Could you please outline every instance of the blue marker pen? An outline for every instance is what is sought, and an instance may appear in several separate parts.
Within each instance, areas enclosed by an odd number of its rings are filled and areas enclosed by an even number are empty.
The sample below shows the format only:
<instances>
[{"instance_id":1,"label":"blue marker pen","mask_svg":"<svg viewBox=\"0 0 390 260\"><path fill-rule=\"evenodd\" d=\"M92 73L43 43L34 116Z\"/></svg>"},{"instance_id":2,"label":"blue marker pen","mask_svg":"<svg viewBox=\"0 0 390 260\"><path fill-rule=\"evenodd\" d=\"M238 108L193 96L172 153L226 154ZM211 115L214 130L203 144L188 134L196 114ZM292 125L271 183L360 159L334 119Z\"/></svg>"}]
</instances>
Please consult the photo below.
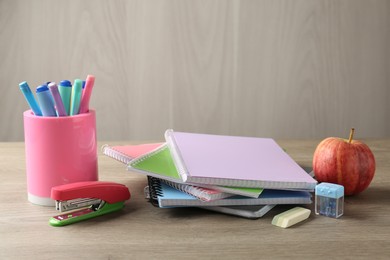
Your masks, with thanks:
<instances>
[{"instance_id":1,"label":"blue marker pen","mask_svg":"<svg viewBox=\"0 0 390 260\"><path fill-rule=\"evenodd\" d=\"M70 115L70 111L71 95L72 87L71 82L67 80L64 80L59 83L58 88L59 92L61 96L62 101L66 111L67 115Z\"/></svg>"},{"instance_id":2,"label":"blue marker pen","mask_svg":"<svg viewBox=\"0 0 390 260\"><path fill-rule=\"evenodd\" d=\"M37 86L36 92L37 98L39 103L41 107L43 116L55 117L56 115L57 117L53 99L49 90L46 84L45 84L38 87Z\"/></svg>"},{"instance_id":3,"label":"blue marker pen","mask_svg":"<svg viewBox=\"0 0 390 260\"><path fill-rule=\"evenodd\" d=\"M24 95L29 105L33 112L36 116L42 116L42 113L40 108L34 97L34 96L29 87L26 81L23 82L19 84L19 86L20 89Z\"/></svg>"},{"instance_id":4,"label":"blue marker pen","mask_svg":"<svg viewBox=\"0 0 390 260\"><path fill-rule=\"evenodd\" d=\"M70 115L76 115L79 113L81 97L82 93L82 82L80 79L76 79L72 88L71 104L70 109Z\"/></svg>"}]
</instances>

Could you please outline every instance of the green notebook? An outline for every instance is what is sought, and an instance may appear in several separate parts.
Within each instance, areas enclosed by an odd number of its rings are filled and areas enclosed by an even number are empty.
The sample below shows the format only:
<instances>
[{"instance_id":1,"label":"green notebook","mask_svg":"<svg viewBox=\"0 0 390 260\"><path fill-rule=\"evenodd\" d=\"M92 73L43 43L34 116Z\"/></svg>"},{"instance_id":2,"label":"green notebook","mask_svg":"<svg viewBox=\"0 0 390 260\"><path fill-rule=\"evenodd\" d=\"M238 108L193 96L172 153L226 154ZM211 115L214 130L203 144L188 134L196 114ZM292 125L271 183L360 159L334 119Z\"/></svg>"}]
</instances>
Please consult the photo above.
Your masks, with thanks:
<instances>
[{"instance_id":1,"label":"green notebook","mask_svg":"<svg viewBox=\"0 0 390 260\"><path fill-rule=\"evenodd\" d=\"M173 182L178 183L191 185L213 189L224 192L234 194L256 198L258 198L263 190L262 188L253 188L235 187L208 185L202 185L194 183L184 183L181 178L176 168L167 145L164 145L159 148L149 153L143 155L132 161L128 165L128 170L137 172L142 174L151 176Z\"/></svg>"}]
</instances>

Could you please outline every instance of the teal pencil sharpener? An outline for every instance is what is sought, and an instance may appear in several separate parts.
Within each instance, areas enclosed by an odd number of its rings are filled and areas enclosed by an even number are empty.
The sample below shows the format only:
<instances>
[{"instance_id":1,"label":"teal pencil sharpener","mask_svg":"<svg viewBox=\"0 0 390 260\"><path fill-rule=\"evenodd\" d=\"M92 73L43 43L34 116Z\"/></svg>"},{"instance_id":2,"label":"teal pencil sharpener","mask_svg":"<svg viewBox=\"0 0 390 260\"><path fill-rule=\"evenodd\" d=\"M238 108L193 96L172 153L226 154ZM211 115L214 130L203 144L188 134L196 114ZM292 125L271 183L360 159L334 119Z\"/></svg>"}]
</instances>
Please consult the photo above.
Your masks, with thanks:
<instances>
[{"instance_id":1,"label":"teal pencil sharpener","mask_svg":"<svg viewBox=\"0 0 390 260\"><path fill-rule=\"evenodd\" d=\"M337 218L341 217L344 212L344 187L341 185L324 182L316 186L315 191L315 215L323 215L328 217Z\"/></svg>"}]
</instances>

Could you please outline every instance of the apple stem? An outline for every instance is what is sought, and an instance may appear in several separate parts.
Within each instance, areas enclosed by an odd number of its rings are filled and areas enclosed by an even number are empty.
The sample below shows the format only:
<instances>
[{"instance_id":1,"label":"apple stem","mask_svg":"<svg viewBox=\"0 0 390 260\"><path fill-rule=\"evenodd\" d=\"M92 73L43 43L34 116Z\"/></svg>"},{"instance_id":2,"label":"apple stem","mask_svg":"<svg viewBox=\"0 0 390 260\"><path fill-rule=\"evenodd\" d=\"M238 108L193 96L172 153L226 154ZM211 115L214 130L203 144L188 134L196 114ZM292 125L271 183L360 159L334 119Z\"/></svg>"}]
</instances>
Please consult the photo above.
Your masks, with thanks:
<instances>
[{"instance_id":1,"label":"apple stem","mask_svg":"<svg viewBox=\"0 0 390 260\"><path fill-rule=\"evenodd\" d=\"M351 143L352 141L355 129L353 128L351 128L349 137L349 141L347 142Z\"/></svg>"}]
</instances>

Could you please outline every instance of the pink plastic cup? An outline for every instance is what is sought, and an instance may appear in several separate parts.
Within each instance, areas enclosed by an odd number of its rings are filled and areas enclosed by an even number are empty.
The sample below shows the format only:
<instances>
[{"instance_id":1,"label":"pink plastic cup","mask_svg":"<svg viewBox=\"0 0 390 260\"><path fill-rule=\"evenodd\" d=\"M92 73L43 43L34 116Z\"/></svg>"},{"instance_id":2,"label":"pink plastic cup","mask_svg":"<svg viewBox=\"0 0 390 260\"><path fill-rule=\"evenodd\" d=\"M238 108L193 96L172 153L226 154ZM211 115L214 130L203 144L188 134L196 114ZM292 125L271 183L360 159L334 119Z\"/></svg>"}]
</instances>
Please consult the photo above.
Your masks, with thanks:
<instances>
[{"instance_id":1,"label":"pink plastic cup","mask_svg":"<svg viewBox=\"0 0 390 260\"><path fill-rule=\"evenodd\" d=\"M59 117L49 117L35 116L30 109L24 112L24 128L27 178L28 200L35 204L46 206L54 206L55 202L51 198L51 188L59 185L83 181L98 181L97 152L96 119L95 110L90 110L86 113L73 116Z\"/></svg>"}]
</instances>

